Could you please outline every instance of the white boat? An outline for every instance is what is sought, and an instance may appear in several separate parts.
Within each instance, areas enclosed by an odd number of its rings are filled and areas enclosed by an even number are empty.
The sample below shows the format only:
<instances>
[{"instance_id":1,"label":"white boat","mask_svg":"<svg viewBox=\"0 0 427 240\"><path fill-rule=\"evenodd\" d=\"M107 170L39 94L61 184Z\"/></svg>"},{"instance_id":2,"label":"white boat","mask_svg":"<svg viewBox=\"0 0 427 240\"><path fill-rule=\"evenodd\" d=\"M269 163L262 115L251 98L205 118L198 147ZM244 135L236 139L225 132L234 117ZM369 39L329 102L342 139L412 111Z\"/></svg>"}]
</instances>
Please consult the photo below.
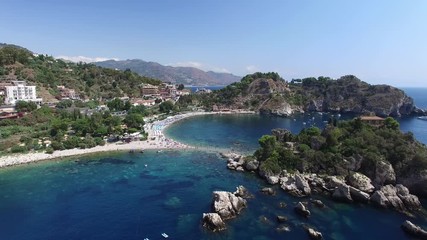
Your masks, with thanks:
<instances>
[{"instance_id":1,"label":"white boat","mask_svg":"<svg viewBox=\"0 0 427 240\"><path fill-rule=\"evenodd\" d=\"M149 240L149 238L144 238L144 240Z\"/></svg>"},{"instance_id":2,"label":"white boat","mask_svg":"<svg viewBox=\"0 0 427 240\"><path fill-rule=\"evenodd\" d=\"M166 238L170 237L165 233L160 234L165 238Z\"/></svg>"},{"instance_id":3,"label":"white boat","mask_svg":"<svg viewBox=\"0 0 427 240\"><path fill-rule=\"evenodd\" d=\"M427 116L421 116L416 118L419 118L417 119L423 120L427 120Z\"/></svg>"}]
</instances>

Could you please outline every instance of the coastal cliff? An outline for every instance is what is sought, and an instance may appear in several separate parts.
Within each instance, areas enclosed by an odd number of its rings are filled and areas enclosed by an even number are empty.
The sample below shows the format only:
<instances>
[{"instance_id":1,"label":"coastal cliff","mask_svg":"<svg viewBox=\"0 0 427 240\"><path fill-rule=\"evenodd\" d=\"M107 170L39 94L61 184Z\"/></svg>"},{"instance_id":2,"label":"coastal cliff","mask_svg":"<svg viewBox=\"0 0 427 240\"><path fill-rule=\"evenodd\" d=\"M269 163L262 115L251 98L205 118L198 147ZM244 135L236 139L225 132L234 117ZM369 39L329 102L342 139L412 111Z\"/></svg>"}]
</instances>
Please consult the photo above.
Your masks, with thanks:
<instances>
[{"instance_id":1,"label":"coastal cliff","mask_svg":"<svg viewBox=\"0 0 427 240\"><path fill-rule=\"evenodd\" d=\"M319 79L311 78L301 80L301 84L291 84L291 88L295 91L299 92L305 96L304 108L307 111L350 113L362 114L372 112L379 116L385 117L390 116L410 115L416 111L413 99L409 97L401 90L391 86L385 85L371 85L351 75L347 75L335 80L320 77Z\"/></svg>"},{"instance_id":2,"label":"coastal cliff","mask_svg":"<svg viewBox=\"0 0 427 240\"><path fill-rule=\"evenodd\" d=\"M260 112L262 114L268 114L282 116L288 116L294 113L303 112L327 112L360 114L373 113L378 116L398 116L416 114L423 115L424 111L416 107L412 98L408 96L401 89L386 85L371 85L351 75L344 76L336 80L325 77L299 79L287 82L276 73L256 73L246 76L239 82L230 85L223 89L201 96L202 100L198 101L208 109L210 109L214 106L220 109L247 109Z\"/></svg>"}]
</instances>

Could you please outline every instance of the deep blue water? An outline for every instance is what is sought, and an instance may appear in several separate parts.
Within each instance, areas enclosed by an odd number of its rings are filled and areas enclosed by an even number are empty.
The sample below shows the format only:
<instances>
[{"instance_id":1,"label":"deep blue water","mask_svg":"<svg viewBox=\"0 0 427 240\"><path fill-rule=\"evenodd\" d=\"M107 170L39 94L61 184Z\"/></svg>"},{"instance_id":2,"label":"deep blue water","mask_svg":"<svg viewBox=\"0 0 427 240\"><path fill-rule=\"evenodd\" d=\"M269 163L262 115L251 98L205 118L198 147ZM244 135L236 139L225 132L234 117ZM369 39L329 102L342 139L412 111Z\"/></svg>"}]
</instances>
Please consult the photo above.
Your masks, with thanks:
<instances>
[{"instance_id":1,"label":"deep blue water","mask_svg":"<svg viewBox=\"0 0 427 240\"><path fill-rule=\"evenodd\" d=\"M325 210L309 206L313 216L306 219L294 214L293 207L299 199L290 196L279 189L277 196L267 196L260 193L259 189L267 185L253 174L228 171L225 167L225 163L216 154L193 151L166 151L162 153L148 151L143 154L122 153L88 157L59 161L49 161L4 169L0 169L0 239L104 239L161 239L161 232L167 232L172 239L307 239L307 235L301 225L308 224L323 232L327 239L408 239L399 227L406 217L393 211L377 209L367 205L355 205L334 203L320 197L328 206ZM228 230L221 233L212 233L205 230L200 223L202 212L210 212L211 194L214 190L232 191L240 184L245 185L256 197L249 200L249 207L237 218L228 222ZM289 220L286 224L291 228L291 232L283 233L275 231L279 225L274 218L279 214L287 216ZM426 225L425 218L418 217L412 221ZM285 208L279 208L280 201L289 205Z\"/></svg>"},{"instance_id":2,"label":"deep blue water","mask_svg":"<svg viewBox=\"0 0 427 240\"><path fill-rule=\"evenodd\" d=\"M423 88L405 87L407 88L402 88L408 96L412 97L414 99L415 103L416 106L422 109L427 109L427 88Z\"/></svg>"}]
</instances>

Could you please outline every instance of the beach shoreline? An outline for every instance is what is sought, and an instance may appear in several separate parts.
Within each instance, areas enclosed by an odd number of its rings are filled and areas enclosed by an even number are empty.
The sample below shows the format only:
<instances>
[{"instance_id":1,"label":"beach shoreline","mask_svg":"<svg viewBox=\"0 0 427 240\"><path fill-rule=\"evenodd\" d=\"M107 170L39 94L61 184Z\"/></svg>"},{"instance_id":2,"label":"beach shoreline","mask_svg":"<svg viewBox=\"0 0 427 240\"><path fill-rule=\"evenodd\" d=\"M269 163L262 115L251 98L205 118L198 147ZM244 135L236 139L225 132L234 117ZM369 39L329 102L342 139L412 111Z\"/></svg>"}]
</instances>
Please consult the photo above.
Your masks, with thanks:
<instances>
[{"instance_id":1,"label":"beach shoreline","mask_svg":"<svg viewBox=\"0 0 427 240\"><path fill-rule=\"evenodd\" d=\"M174 123L187 118L201 115L220 114L252 114L255 112L245 111L239 112L191 112L168 117L162 120L157 120L144 126L144 130L148 133L148 138L144 141L133 141L129 143L124 143L120 142L116 143L107 143L103 146L97 146L92 148L82 149L77 148L58 151L54 151L51 155L44 152L32 152L21 154L13 154L0 157L0 168L47 160L55 160L77 156L88 155L94 153L101 153L125 151L132 151L139 152L145 150L165 150L170 149L183 150L187 149L200 150L205 150L184 144L168 138L164 134L165 129Z\"/></svg>"}]
</instances>

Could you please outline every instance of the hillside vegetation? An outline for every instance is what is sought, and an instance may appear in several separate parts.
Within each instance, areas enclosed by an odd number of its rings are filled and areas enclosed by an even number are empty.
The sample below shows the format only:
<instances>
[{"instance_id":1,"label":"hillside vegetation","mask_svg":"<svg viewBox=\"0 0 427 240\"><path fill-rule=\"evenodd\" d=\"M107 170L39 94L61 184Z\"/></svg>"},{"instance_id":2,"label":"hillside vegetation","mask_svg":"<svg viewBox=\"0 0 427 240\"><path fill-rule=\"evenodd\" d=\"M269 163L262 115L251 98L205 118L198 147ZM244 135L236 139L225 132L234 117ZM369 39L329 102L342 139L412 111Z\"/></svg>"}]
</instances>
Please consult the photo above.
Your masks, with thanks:
<instances>
[{"instance_id":1,"label":"hillside vegetation","mask_svg":"<svg viewBox=\"0 0 427 240\"><path fill-rule=\"evenodd\" d=\"M4 45L0 47L0 78L17 78L21 80L26 80L28 83L36 85L40 91L46 90L47 98L52 98L58 94L57 86L62 85L76 90L82 98L95 99L101 99L127 96L132 97L140 96L139 87L140 83L148 83L158 85L161 81L151 78L141 76L129 70L121 71L99 67L92 64L67 62L45 55L39 55L35 56L28 50L14 46L8 45Z\"/></svg>"}]
</instances>

